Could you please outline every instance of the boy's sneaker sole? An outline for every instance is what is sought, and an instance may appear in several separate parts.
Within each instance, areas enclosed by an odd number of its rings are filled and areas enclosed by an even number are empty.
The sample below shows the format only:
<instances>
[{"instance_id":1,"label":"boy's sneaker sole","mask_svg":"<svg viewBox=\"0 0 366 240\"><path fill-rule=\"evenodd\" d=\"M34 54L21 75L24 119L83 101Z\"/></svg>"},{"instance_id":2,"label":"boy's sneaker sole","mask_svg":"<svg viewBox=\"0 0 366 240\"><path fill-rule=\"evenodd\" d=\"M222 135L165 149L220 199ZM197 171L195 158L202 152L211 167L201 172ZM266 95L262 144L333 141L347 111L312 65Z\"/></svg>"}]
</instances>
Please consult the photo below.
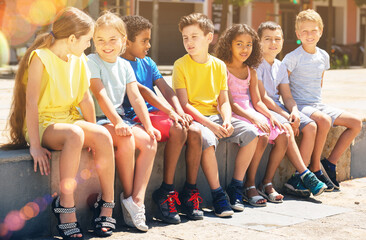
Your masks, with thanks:
<instances>
[{"instance_id":1,"label":"boy's sneaker sole","mask_svg":"<svg viewBox=\"0 0 366 240\"><path fill-rule=\"evenodd\" d=\"M323 193L327 187L324 183L325 186L319 190L319 192L314 195L313 193L313 196L317 196Z\"/></svg>"},{"instance_id":2,"label":"boy's sneaker sole","mask_svg":"<svg viewBox=\"0 0 366 240\"><path fill-rule=\"evenodd\" d=\"M309 198L311 194L309 190L302 190L296 189L291 185L287 183L285 183L284 186L284 191L288 194L303 198Z\"/></svg>"},{"instance_id":3,"label":"boy's sneaker sole","mask_svg":"<svg viewBox=\"0 0 366 240\"><path fill-rule=\"evenodd\" d=\"M215 212L215 215L219 217L228 217L233 215L234 213L235 212L231 210L229 211L225 211L219 214Z\"/></svg>"}]
</instances>

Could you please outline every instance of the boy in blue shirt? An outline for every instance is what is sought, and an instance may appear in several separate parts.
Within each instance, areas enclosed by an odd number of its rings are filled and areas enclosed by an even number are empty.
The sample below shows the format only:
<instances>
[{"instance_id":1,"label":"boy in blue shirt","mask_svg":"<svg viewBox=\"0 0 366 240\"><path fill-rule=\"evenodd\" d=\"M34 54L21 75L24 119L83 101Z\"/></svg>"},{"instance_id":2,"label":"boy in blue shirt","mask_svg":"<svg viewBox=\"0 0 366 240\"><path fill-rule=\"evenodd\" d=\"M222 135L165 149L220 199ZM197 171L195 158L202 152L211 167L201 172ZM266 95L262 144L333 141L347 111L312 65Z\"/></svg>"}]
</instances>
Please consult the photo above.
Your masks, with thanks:
<instances>
[{"instance_id":1,"label":"boy in blue shirt","mask_svg":"<svg viewBox=\"0 0 366 240\"><path fill-rule=\"evenodd\" d=\"M323 83L324 71L330 68L329 57L328 53L316 46L322 35L323 29L323 23L319 14L311 9L298 13L295 24L297 37L301 40L302 45L285 56L283 62L286 66L289 76L290 86L292 95L297 104L299 111L303 113L315 121L317 125L317 131L310 169L314 171L321 171L319 160L329 131L332 125L344 126L347 129L342 133L328 158L324 158L321 162L326 172L333 184L335 189L339 189L339 184L336 179L336 164L340 157L360 131L362 127L362 122L360 118L350 113L330 106L322 103L321 94L321 90Z\"/></svg>"},{"instance_id":2,"label":"boy in blue shirt","mask_svg":"<svg viewBox=\"0 0 366 240\"><path fill-rule=\"evenodd\" d=\"M161 187L153 192L153 199L158 206L160 211L162 220L166 222L176 224L181 222L180 218L176 209L176 204L182 203L184 211L189 219L196 220L203 219L203 212L199 209L199 204L202 200L196 185L196 181L200 164L202 148L201 132L198 126L193 123L193 118L184 112L177 97L171 87L166 83L153 60L146 56L150 47L151 32L152 24L146 19L140 16L126 16L122 18L126 25L128 40L127 38L126 50L122 55L131 65L135 72L136 78L139 83L139 89L143 97L148 101L147 105L151 121L154 127L158 129L161 133L162 141L166 141L164 156L164 177ZM178 194L174 188L173 182L176 168L182 147L186 143L187 146L186 151L186 182L179 201ZM123 104L126 116L135 120L139 121L128 100L126 98ZM157 86L160 91L169 104L159 101L155 95L154 86Z\"/></svg>"}]
</instances>

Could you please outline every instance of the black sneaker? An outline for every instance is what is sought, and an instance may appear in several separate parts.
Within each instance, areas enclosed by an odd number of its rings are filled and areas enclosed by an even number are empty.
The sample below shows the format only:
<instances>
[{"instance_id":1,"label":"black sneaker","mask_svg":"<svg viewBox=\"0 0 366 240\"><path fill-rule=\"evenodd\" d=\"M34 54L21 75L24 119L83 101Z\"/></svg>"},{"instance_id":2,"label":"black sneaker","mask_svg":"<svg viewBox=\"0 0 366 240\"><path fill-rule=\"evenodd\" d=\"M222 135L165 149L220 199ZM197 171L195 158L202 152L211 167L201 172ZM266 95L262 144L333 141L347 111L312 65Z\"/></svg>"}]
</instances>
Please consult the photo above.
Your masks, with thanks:
<instances>
[{"instance_id":1,"label":"black sneaker","mask_svg":"<svg viewBox=\"0 0 366 240\"><path fill-rule=\"evenodd\" d=\"M328 177L332 182L334 186L335 189L339 190L340 188L340 186L337 180L336 179L336 171L332 171L329 166L328 163L328 161L325 157L322 161L321 159L321 163L325 171L325 173L324 174L328 176Z\"/></svg>"},{"instance_id":2,"label":"black sneaker","mask_svg":"<svg viewBox=\"0 0 366 240\"><path fill-rule=\"evenodd\" d=\"M184 188L183 192L181 193L182 205L182 210L190 220L202 220L204 214L202 210L200 209L199 204L202 203L202 199L199 195L199 193L198 189L192 189Z\"/></svg>"},{"instance_id":3,"label":"black sneaker","mask_svg":"<svg viewBox=\"0 0 366 240\"><path fill-rule=\"evenodd\" d=\"M233 215L234 213L228 201L228 198L224 191L218 193L215 199L213 199L213 205L214 211L216 216L221 217L227 217Z\"/></svg>"},{"instance_id":4,"label":"black sneaker","mask_svg":"<svg viewBox=\"0 0 366 240\"><path fill-rule=\"evenodd\" d=\"M162 220L168 223L175 224L177 224L181 222L181 220L178 213L176 209L176 202L179 206L180 204L180 200L179 202L178 194L176 191L172 191L168 192L160 188L156 190L155 190L153 194L153 199L154 201L158 206L161 216Z\"/></svg>"},{"instance_id":5,"label":"black sneaker","mask_svg":"<svg viewBox=\"0 0 366 240\"><path fill-rule=\"evenodd\" d=\"M243 211L244 209L243 196L242 189L241 189L230 184L227 188L226 191L228 195L231 208L236 211Z\"/></svg>"},{"instance_id":6,"label":"black sneaker","mask_svg":"<svg viewBox=\"0 0 366 240\"><path fill-rule=\"evenodd\" d=\"M308 189L304 186L303 182L300 177L299 174L293 174L289 180L284 185L284 191L289 194L299 197L306 198L310 197L311 193L309 189Z\"/></svg>"},{"instance_id":7,"label":"black sneaker","mask_svg":"<svg viewBox=\"0 0 366 240\"><path fill-rule=\"evenodd\" d=\"M327 192L330 192L334 190L334 186L330 179L323 174L321 175L316 177L319 179L319 180L326 184L327 188L323 191Z\"/></svg>"}]
</instances>

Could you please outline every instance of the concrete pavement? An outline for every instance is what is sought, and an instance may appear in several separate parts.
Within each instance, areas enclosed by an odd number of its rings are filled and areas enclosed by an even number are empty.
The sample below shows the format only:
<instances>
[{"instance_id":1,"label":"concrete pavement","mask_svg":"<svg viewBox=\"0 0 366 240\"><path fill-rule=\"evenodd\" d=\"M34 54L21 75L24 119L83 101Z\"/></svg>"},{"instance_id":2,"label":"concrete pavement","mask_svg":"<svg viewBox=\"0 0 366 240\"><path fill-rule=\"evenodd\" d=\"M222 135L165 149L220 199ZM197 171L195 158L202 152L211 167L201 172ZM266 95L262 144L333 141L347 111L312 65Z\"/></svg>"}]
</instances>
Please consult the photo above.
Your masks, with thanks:
<instances>
[{"instance_id":1,"label":"concrete pavement","mask_svg":"<svg viewBox=\"0 0 366 240\"><path fill-rule=\"evenodd\" d=\"M317 239L327 240L328 239L336 240L353 239L357 240L366 239L366 178L362 178L343 182L341 184L341 190L337 192L324 193L317 197L304 200L291 197L286 195L284 203L280 204L269 203L267 207L261 208L254 208L247 205L243 213L235 213L233 217L229 218L218 218L209 210L205 210L205 218L201 221L188 221L182 216L182 223L177 225L168 225L163 223L156 219L148 221L149 229L148 233L141 233L134 229L128 228L124 226L118 228L111 237L105 239L145 239L154 240L177 239L183 240L200 239L253 239L264 240L273 239L277 240L288 239L304 240ZM85 234L86 238L92 240L100 239L93 236L90 231ZM37 240L56 239L54 238L37 238Z\"/></svg>"}]
</instances>

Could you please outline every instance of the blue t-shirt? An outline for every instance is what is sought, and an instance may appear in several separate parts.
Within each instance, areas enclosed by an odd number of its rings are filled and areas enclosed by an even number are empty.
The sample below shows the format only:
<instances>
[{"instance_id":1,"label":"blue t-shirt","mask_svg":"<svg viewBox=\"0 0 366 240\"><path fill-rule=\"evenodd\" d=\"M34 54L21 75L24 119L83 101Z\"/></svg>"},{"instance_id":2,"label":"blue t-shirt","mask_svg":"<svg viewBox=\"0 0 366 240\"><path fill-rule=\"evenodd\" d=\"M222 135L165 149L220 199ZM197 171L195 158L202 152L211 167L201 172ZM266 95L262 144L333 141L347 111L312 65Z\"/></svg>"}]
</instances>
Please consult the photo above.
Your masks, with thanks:
<instances>
[{"instance_id":1,"label":"blue t-shirt","mask_svg":"<svg viewBox=\"0 0 366 240\"><path fill-rule=\"evenodd\" d=\"M88 57L88 66L90 70L91 74L91 79L96 78L101 79L108 96L113 104L116 110L120 115L124 115L124 111L122 107L122 103L126 94L126 85L131 82L136 81L135 75L129 63L125 60L121 58L117 58L117 62L111 63L102 60L98 54L89 54ZM95 107L97 117L104 116L104 114L94 96L93 96Z\"/></svg>"},{"instance_id":2,"label":"blue t-shirt","mask_svg":"<svg viewBox=\"0 0 366 240\"><path fill-rule=\"evenodd\" d=\"M159 71L156 64L151 58L146 56L146 57L142 59L136 58L136 61L132 61L125 59L129 62L133 69L135 73L136 78L139 83L147 87L153 91L155 94L154 86L154 82L158 79L162 78L162 76ZM136 115L127 97L125 97L125 99L123 103L123 107L125 112L125 115L129 118L133 119ZM149 104L150 103L145 102L147 106L149 112L159 111L158 110L158 109Z\"/></svg>"},{"instance_id":3,"label":"blue t-shirt","mask_svg":"<svg viewBox=\"0 0 366 240\"><path fill-rule=\"evenodd\" d=\"M280 96L279 95L278 86L281 84L289 84L287 69L285 65L281 63L278 59L274 59L274 63L271 65L265 60L263 59L263 60L256 70L257 72L258 80L262 81L263 84L268 96L272 98L276 103L280 103L279 100Z\"/></svg>"},{"instance_id":4,"label":"blue t-shirt","mask_svg":"<svg viewBox=\"0 0 366 240\"><path fill-rule=\"evenodd\" d=\"M322 76L324 71L330 68L329 56L327 52L317 47L316 48L316 53L312 54L308 53L304 50L302 46L299 46L298 48L286 55L283 61L287 68L291 73L289 78L291 91L294 99L298 105L304 104L321 103L321 86Z\"/></svg>"}]
</instances>

